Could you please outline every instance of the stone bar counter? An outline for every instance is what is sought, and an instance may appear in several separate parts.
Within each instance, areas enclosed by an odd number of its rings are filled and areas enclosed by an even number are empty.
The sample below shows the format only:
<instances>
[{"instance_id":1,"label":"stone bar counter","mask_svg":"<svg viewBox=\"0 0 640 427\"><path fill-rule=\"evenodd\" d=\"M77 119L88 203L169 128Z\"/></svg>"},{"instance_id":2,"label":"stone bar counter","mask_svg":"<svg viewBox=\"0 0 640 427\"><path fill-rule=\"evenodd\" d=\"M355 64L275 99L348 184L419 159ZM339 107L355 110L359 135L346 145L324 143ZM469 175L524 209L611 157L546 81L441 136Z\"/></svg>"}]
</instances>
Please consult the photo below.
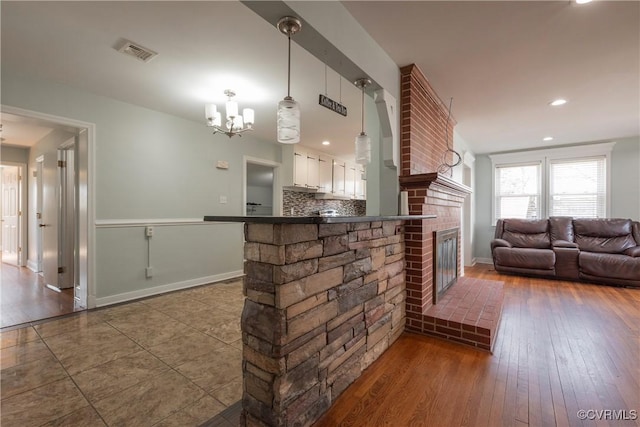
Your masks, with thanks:
<instances>
[{"instance_id":1,"label":"stone bar counter","mask_svg":"<svg viewBox=\"0 0 640 427\"><path fill-rule=\"evenodd\" d=\"M434 215L419 216L353 217L252 217L206 216L204 221L245 222L245 265L244 292L246 297L241 322L243 341L243 401L242 426L308 426L318 419L351 383L399 337L405 326L405 256L403 225L405 220L434 219Z\"/></svg>"}]
</instances>

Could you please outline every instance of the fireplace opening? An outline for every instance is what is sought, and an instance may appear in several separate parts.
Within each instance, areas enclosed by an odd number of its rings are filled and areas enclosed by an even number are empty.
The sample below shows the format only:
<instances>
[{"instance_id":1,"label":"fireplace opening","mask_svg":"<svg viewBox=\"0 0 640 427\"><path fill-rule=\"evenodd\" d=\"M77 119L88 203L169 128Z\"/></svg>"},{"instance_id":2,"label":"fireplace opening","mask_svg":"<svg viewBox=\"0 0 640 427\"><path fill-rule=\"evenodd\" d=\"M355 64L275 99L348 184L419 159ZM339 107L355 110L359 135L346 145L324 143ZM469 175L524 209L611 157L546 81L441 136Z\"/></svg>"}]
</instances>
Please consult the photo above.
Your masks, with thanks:
<instances>
[{"instance_id":1,"label":"fireplace opening","mask_svg":"<svg viewBox=\"0 0 640 427\"><path fill-rule=\"evenodd\" d=\"M435 304L457 280L458 276L458 250L459 228L434 231L433 236L434 247L433 254L433 302Z\"/></svg>"}]
</instances>

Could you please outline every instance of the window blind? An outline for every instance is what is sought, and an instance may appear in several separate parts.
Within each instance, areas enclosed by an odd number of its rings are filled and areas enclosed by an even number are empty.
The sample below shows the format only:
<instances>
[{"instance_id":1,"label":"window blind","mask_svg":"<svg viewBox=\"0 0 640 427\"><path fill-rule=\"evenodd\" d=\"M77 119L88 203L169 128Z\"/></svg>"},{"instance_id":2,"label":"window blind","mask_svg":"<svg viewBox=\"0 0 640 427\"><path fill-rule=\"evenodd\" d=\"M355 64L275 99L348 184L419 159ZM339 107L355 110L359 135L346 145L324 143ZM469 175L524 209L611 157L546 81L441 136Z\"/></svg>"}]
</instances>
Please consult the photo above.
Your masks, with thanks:
<instances>
[{"instance_id":1,"label":"window blind","mask_svg":"<svg viewBox=\"0 0 640 427\"><path fill-rule=\"evenodd\" d=\"M606 156L598 156L600 157L563 160L554 160L550 161L549 182L549 199L548 203L550 216L568 216L588 218L601 218L606 216Z\"/></svg>"},{"instance_id":2,"label":"window blind","mask_svg":"<svg viewBox=\"0 0 640 427\"><path fill-rule=\"evenodd\" d=\"M541 210L540 203L541 181L541 166L538 162L534 164L528 164L501 166L496 167L496 205L495 210L497 219L502 218L516 218L531 219L540 218Z\"/></svg>"}]
</instances>

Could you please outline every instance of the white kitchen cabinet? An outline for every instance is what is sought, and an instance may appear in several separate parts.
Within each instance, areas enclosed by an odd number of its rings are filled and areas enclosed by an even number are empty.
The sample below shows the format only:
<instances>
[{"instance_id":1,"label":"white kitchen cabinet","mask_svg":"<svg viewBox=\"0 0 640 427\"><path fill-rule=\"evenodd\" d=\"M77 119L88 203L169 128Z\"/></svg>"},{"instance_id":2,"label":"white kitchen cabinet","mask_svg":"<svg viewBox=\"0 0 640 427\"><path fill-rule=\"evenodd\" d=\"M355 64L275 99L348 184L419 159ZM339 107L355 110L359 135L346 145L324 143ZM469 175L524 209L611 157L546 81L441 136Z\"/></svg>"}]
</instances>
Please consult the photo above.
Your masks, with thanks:
<instances>
[{"instance_id":1,"label":"white kitchen cabinet","mask_svg":"<svg viewBox=\"0 0 640 427\"><path fill-rule=\"evenodd\" d=\"M332 193L336 195L345 196L345 179L346 175L345 162L337 159L333 161L333 186Z\"/></svg>"},{"instance_id":2,"label":"white kitchen cabinet","mask_svg":"<svg viewBox=\"0 0 640 427\"><path fill-rule=\"evenodd\" d=\"M319 158L318 154L311 152L307 152L306 158L307 160L306 170L307 174L306 179L306 187L310 189L319 189Z\"/></svg>"},{"instance_id":3,"label":"white kitchen cabinet","mask_svg":"<svg viewBox=\"0 0 640 427\"><path fill-rule=\"evenodd\" d=\"M347 163L345 167L345 196L355 198L356 194L356 165L354 164Z\"/></svg>"},{"instance_id":4,"label":"white kitchen cabinet","mask_svg":"<svg viewBox=\"0 0 640 427\"><path fill-rule=\"evenodd\" d=\"M320 154L318 158L318 192L325 193L331 193L333 188L333 158L324 154Z\"/></svg>"},{"instance_id":5,"label":"white kitchen cabinet","mask_svg":"<svg viewBox=\"0 0 640 427\"><path fill-rule=\"evenodd\" d=\"M365 173L364 166L360 165L356 165L356 179L355 183L356 185L355 194L355 198L359 200L366 200L366 177Z\"/></svg>"},{"instance_id":6,"label":"white kitchen cabinet","mask_svg":"<svg viewBox=\"0 0 640 427\"><path fill-rule=\"evenodd\" d=\"M308 167L307 158L307 153L308 152L296 149L294 152L293 177L293 186L306 188L307 182L307 171Z\"/></svg>"}]
</instances>

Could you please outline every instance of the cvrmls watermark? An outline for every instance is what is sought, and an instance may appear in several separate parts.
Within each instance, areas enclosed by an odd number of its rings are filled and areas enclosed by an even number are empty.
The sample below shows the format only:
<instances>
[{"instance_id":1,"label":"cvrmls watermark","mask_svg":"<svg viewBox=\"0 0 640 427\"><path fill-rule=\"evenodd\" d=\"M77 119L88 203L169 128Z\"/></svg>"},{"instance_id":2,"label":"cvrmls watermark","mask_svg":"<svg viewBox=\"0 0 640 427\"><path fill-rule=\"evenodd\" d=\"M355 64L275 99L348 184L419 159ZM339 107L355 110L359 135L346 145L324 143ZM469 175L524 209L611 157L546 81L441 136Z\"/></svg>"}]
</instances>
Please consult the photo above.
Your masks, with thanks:
<instances>
[{"instance_id":1,"label":"cvrmls watermark","mask_svg":"<svg viewBox=\"0 0 640 427\"><path fill-rule=\"evenodd\" d=\"M586 410L582 409L577 411L577 417L581 420L604 420L609 421L613 420L617 421L638 420L638 411L634 409L630 410L622 409L623 410L601 409L597 410L593 409L588 409Z\"/></svg>"}]
</instances>

